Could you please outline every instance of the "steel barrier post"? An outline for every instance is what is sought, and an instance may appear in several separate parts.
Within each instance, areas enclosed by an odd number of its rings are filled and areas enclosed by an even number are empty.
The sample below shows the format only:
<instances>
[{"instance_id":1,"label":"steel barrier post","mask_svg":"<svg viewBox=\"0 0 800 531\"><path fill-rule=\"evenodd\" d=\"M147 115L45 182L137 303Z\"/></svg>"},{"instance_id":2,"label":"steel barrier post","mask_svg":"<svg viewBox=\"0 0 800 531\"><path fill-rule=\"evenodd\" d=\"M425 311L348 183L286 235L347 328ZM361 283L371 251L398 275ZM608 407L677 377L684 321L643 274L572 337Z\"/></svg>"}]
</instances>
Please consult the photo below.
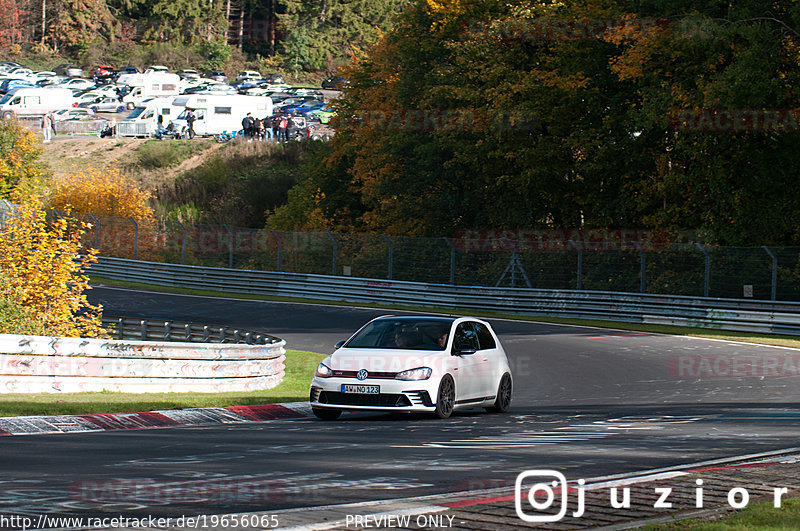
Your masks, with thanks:
<instances>
[{"instance_id":1,"label":"steel barrier post","mask_svg":"<svg viewBox=\"0 0 800 531\"><path fill-rule=\"evenodd\" d=\"M766 246L762 246L762 247L772 259L771 289L771 300L775 301L777 292L777 271L778 263L776 255Z\"/></svg>"},{"instance_id":2,"label":"steel barrier post","mask_svg":"<svg viewBox=\"0 0 800 531\"><path fill-rule=\"evenodd\" d=\"M583 254L582 247L572 240L569 240L568 243L576 249L578 253L577 268L577 283L576 290L582 290L583 261Z\"/></svg>"},{"instance_id":3,"label":"steel barrier post","mask_svg":"<svg viewBox=\"0 0 800 531\"><path fill-rule=\"evenodd\" d=\"M280 232L276 230L270 230L270 231L276 239L278 243L277 264L277 271L280 272L282 271L282 253L283 241L282 236Z\"/></svg>"},{"instance_id":4,"label":"steel barrier post","mask_svg":"<svg viewBox=\"0 0 800 531\"><path fill-rule=\"evenodd\" d=\"M186 239L187 231L183 225L180 221L176 221L182 231L181 250L181 265L185 265L186 243Z\"/></svg>"},{"instance_id":5,"label":"steel barrier post","mask_svg":"<svg viewBox=\"0 0 800 531\"><path fill-rule=\"evenodd\" d=\"M230 227L226 223L222 226L227 230L229 237L229 269L234 269L233 264L234 260L233 255L233 233Z\"/></svg>"},{"instance_id":6,"label":"steel barrier post","mask_svg":"<svg viewBox=\"0 0 800 531\"><path fill-rule=\"evenodd\" d=\"M140 336L142 341L146 341L148 339L147 336L147 321L145 320L141 320L140 323Z\"/></svg>"},{"instance_id":7,"label":"steel barrier post","mask_svg":"<svg viewBox=\"0 0 800 531\"><path fill-rule=\"evenodd\" d=\"M450 239L446 237L443 237L444 241L447 243L450 248L450 284L455 286L455 271L456 253L456 249L454 245Z\"/></svg>"},{"instance_id":8,"label":"steel barrier post","mask_svg":"<svg viewBox=\"0 0 800 531\"><path fill-rule=\"evenodd\" d=\"M706 249L699 243L695 242L694 245L704 254L705 260L705 265L704 288L704 297L709 297L710 273L710 256Z\"/></svg>"},{"instance_id":9,"label":"steel barrier post","mask_svg":"<svg viewBox=\"0 0 800 531\"><path fill-rule=\"evenodd\" d=\"M646 290L646 259L645 252L641 245L637 240L632 242L635 247L636 247L640 254L640 292L645 294Z\"/></svg>"},{"instance_id":10,"label":"steel barrier post","mask_svg":"<svg viewBox=\"0 0 800 531\"><path fill-rule=\"evenodd\" d=\"M333 276L337 276L337 265L338 247L338 243L335 238L330 232L324 233L331 239L333 248L332 247L333 253L333 258L332 262Z\"/></svg>"},{"instance_id":11,"label":"steel barrier post","mask_svg":"<svg viewBox=\"0 0 800 531\"><path fill-rule=\"evenodd\" d=\"M389 237L385 234L381 234L382 238L387 242L388 246L388 272L387 279L391 281L393 274L393 260L394 248L393 243Z\"/></svg>"},{"instance_id":12,"label":"steel barrier post","mask_svg":"<svg viewBox=\"0 0 800 531\"><path fill-rule=\"evenodd\" d=\"M134 227L134 260L138 260L138 224L133 217L132 217L127 218L131 221Z\"/></svg>"}]
</instances>

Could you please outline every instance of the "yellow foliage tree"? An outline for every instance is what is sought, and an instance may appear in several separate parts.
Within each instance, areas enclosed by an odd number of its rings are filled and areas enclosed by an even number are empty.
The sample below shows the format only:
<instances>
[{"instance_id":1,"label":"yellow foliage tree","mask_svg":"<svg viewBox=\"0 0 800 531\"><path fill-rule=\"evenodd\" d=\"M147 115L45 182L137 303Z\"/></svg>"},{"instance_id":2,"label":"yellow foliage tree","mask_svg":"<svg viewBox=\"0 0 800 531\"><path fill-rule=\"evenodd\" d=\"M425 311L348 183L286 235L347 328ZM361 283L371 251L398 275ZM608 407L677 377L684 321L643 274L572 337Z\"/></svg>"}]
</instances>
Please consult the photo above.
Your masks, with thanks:
<instances>
[{"instance_id":1,"label":"yellow foliage tree","mask_svg":"<svg viewBox=\"0 0 800 531\"><path fill-rule=\"evenodd\" d=\"M33 132L21 126L17 121L13 120L0 120L0 198L15 201L19 198L13 194L25 195L38 192L42 187L45 181L45 175L39 160L41 142Z\"/></svg>"},{"instance_id":2,"label":"yellow foliage tree","mask_svg":"<svg viewBox=\"0 0 800 531\"><path fill-rule=\"evenodd\" d=\"M95 251L90 250L81 256L81 236L86 228L85 224L61 218L48 222L41 201L30 195L24 203L20 204L7 218L0 230L0 272L6 281L0 288L4 294L13 294L18 302L42 318L48 334L59 336L92 337L103 337L107 335L101 324L101 307L89 304L84 293L89 289L88 278L82 273L90 264L96 261Z\"/></svg>"},{"instance_id":3,"label":"yellow foliage tree","mask_svg":"<svg viewBox=\"0 0 800 531\"><path fill-rule=\"evenodd\" d=\"M140 222L154 222L153 209L148 205L153 193L139 187L134 181L124 176L116 169L105 169L103 170L86 170L65 176L54 181L49 192L47 201L50 208L98 215L122 217L131 217Z\"/></svg>"}]
</instances>

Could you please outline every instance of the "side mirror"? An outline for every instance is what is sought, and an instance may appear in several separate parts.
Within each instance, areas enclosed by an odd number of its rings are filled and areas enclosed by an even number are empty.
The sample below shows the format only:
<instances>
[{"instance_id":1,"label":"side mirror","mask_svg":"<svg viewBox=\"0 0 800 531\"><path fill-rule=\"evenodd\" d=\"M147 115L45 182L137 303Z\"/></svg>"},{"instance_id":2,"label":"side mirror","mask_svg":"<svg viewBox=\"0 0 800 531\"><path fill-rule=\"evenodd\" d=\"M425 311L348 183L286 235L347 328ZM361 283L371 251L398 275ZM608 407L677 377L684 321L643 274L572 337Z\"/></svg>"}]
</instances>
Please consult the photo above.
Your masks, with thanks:
<instances>
[{"instance_id":1,"label":"side mirror","mask_svg":"<svg viewBox=\"0 0 800 531\"><path fill-rule=\"evenodd\" d=\"M342 340L340 341L339 341L335 344L334 349L338 349L342 347L344 345L345 341L346 340Z\"/></svg>"},{"instance_id":2,"label":"side mirror","mask_svg":"<svg viewBox=\"0 0 800 531\"><path fill-rule=\"evenodd\" d=\"M452 353L452 355L457 356L467 355L471 355L476 353L476 350L468 347L463 346L458 348L454 347Z\"/></svg>"}]
</instances>

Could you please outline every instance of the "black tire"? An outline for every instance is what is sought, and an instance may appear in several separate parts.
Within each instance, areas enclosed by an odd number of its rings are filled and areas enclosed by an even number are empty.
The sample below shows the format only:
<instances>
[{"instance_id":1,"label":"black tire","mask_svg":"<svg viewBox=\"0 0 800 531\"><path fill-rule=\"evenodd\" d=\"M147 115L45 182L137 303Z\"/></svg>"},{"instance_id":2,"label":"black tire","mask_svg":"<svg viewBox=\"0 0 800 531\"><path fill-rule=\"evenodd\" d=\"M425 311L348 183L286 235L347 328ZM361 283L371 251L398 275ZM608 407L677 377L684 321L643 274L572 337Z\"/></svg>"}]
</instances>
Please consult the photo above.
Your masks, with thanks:
<instances>
[{"instance_id":1,"label":"black tire","mask_svg":"<svg viewBox=\"0 0 800 531\"><path fill-rule=\"evenodd\" d=\"M506 373L501 377L495 402L492 406L486 408L487 411L499 413L504 413L508 411L512 398L512 382L510 374Z\"/></svg>"},{"instance_id":2,"label":"black tire","mask_svg":"<svg viewBox=\"0 0 800 531\"><path fill-rule=\"evenodd\" d=\"M330 421L335 420L340 416L342 412L341 410L324 408L313 408L312 406L312 411L316 417L322 420Z\"/></svg>"},{"instance_id":3,"label":"black tire","mask_svg":"<svg viewBox=\"0 0 800 531\"><path fill-rule=\"evenodd\" d=\"M135 105L133 102L128 102L126 106L128 107L126 108L130 110L132 109L136 106Z\"/></svg>"},{"instance_id":4,"label":"black tire","mask_svg":"<svg viewBox=\"0 0 800 531\"><path fill-rule=\"evenodd\" d=\"M455 385L451 375L445 375L440 383L437 398L435 413L436 416L442 419L445 419L450 417L454 409L455 401Z\"/></svg>"},{"instance_id":5,"label":"black tire","mask_svg":"<svg viewBox=\"0 0 800 531\"><path fill-rule=\"evenodd\" d=\"M14 117L14 113L10 111L8 111L3 114L3 118L6 119L10 120L11 119Z\"/></svg>"}]
</instances>

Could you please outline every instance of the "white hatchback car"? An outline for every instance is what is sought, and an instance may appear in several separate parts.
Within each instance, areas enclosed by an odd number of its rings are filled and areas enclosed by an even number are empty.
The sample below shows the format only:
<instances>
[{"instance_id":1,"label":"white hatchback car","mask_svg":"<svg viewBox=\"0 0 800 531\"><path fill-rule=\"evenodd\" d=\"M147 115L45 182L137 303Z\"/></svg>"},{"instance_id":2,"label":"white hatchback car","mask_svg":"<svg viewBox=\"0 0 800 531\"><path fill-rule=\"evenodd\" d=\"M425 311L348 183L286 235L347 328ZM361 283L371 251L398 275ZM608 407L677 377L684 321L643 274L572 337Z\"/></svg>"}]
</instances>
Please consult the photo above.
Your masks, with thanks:
<instances>
[{"instance_id":1,"label":"white hatchback car","mask_svg":"<svg viewBox=\"0 0 800 531\"><path fill-rule=\"evenodd\" d=\"M321 419L330 420L337 419L343 410L366 410L420 412L429 412L446 419L456 410L482 407L492 411L504 412L508 410L512 396L512 376L506 354L491 326L482 320L464 317L422 316L383 316L370 321L346 341L337 344L337 350L319 364L311 384L310 401L314 414Z\"/></svg>"}]
</instances>

